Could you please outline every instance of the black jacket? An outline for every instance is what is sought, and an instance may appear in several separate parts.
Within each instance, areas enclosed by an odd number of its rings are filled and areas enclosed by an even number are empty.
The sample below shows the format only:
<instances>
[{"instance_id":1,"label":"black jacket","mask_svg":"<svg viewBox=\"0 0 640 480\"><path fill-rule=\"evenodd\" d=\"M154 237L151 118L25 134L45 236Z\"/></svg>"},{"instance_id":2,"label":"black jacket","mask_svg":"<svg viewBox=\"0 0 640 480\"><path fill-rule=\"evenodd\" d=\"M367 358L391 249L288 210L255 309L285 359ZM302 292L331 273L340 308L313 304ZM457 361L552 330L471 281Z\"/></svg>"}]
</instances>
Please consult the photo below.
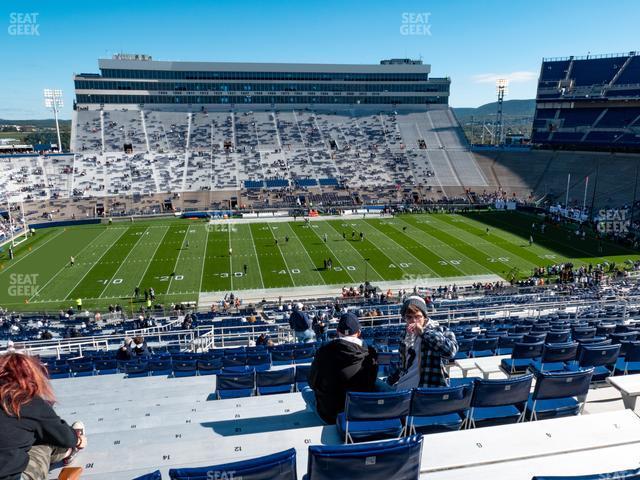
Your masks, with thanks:
<instances>
[{"instance_id":1,"label":"black jacket","mask_svg":"<svg viewBox=\"0 0 640 480\"><path fill-rule=\"evenodd\" d=\"M31 402L23 406L20 411L20 418L7 415L0 407L0 480L19 480L21 475L28 463L28 452L33 445L42 444L65 448L75 447L77 443L77 437L75 431L63 420L59 418L51 406L39 397L35 397Z\"/></svg>"},{"instance_id":2,"label":"black jacket","mask_svg":"<svg viewBox=\"0 0 640 480\"><path fill-rule=\"evenodd\" d=\"M347 391L369 392L374 391L378 368L376 351L371 347L361 347L353 343L339 339L337 339L325 345L318 350L313 361L309 375L309 385L315 391L317 411L322 420L329 424L334 424L339 413L344 411L345 400Z\"/></svg>"},{"instance_id":3,"label":"black jacket","mask_svg":"<svg viewBox=\"0 0 640 480\"><path fill-rule=\"evenodd\" d=\"M297 332L302 332L307 330L312 327L312 323L307 313L299 310L294 310L291 314L289 318L289 324L292 329Z\"/></svg>"}]
</instances>

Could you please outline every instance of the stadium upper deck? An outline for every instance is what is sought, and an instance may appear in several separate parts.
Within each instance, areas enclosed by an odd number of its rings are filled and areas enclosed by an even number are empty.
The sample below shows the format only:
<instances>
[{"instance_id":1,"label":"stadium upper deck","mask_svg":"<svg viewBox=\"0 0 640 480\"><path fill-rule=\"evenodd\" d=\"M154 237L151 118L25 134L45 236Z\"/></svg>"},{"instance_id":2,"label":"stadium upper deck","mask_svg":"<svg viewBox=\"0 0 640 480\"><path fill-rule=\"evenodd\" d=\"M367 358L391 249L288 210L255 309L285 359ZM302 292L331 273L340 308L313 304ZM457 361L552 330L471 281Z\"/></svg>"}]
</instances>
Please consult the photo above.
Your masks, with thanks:
<instances>
[{"instance_id":1,"label":"stadium upper deck","mask_svg":"<svg viewBox=\"0 0 640 480\"><path fill-rule=\"evenodd\" d=\"M448 103L450 80L446 78L429 78L430 67L417 60L400 59L384 60L378 65L314 64L187 62L153 61L150 56L120 54L111 59L99 59L101 74L82 74L74 76L77 108L95 109L118 105L165 107L182 107L201 106L226 108L245 105L285 105L289 107L333 105L419 105Z\"/></svg>"},{"instance_id":2,"label":"stadium upper deck","mask_svg":"<svg viewBox=\"0 0 640 480\"><path fill-rule=\"evenodd\" d=\"M574 148L640 149L640 56L636 51L625 54L549 59L543 59L538 85L537 106L533 128L532 140L538 144Z\"/></svg>"}]
</instances>

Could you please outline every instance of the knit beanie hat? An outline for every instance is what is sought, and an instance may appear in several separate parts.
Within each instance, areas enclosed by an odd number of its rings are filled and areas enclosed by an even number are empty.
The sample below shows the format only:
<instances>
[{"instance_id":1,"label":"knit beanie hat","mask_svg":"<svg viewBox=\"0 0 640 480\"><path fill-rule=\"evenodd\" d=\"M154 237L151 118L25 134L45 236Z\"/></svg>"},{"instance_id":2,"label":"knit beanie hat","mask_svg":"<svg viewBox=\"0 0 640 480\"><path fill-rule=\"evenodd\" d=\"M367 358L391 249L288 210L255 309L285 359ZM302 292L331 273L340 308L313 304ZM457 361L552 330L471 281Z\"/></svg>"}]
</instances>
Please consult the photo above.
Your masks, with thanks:
<instances>
[{"instance_id":1,"label":"knit beanie hat","mask_svg":"<svg viewBox=\"0 0 640 480\"><path fill-rule=\"evenodd\" d=\"M417 296L408 296L405 300L400 310L400 315L404 316L409 306L413 305L420 309L426 319L428 315L428 309L425 301L421 297Z\"/></svg>"}]
</instances>

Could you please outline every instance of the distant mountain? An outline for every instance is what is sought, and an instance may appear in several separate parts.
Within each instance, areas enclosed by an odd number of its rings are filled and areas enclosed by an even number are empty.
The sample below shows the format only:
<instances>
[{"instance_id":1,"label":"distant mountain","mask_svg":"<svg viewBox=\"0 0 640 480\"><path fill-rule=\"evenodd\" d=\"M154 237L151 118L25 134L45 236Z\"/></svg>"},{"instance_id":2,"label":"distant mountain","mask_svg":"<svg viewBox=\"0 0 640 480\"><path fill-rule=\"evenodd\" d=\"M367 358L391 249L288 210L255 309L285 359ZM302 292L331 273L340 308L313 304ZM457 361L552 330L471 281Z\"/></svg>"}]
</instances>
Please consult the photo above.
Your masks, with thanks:
<instances>
[{"instance_id":1,"label":"distant mountain","mask_svg":"<svg viewBox=\"0 0 640 480\"><path fill-rule=\"evenodd\" d=\"M506 116L514 116L533 117L535 110L535 99L525 99L523 100L507 100L503 102L503 114ZM497 110L497 102L492 102L476 108L453 108L456 115L462 122L463 117L466 119L472 116L480 118L481 117L495 117Z\"/></svg>"},{"instance_id":2,"label":"distant mountain","mask_svg":"<svg viewBox=\"0 0 640 480\"><path fill-rule=\"evenodd\" d=\"M11 125L28 126L32 126L40 128L55 128L55 119L26 120L8 120L0 119L0 125ZM70 128L71 124L71 120L67 120L59 119L59 123L61 128L65 127Z\"/></svg>"}]
</instances>

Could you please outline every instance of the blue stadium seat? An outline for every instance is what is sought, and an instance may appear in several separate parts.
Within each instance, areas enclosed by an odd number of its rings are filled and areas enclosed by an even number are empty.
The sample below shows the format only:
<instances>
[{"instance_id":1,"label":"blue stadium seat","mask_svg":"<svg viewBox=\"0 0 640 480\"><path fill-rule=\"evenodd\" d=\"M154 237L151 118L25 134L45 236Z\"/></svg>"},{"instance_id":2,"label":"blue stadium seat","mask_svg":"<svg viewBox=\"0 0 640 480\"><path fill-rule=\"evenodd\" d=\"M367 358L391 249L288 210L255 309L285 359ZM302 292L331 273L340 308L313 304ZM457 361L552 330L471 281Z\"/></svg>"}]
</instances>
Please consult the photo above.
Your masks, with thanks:
<instances>
[{"instance_id":1,"label":"blue stadium seat","mask_svg":"<svg viewBox=\"0 0 640 480\"><path fill-rule=\"evenodd\" d=\"M246 364L249 369L254 369L257 371L265 371L270 369L272 360L270 354L266 353L264 354L248 355L246 358Z\"/></svg>"},{"instance_id":2,"label":"blue stadium seat","mask_svg":"<svg viewBox=\"0 0 640 480\"><path fill-rule=\"evenodd\" d=\"M222 372L223 366L223 362L221 358L212 358L208 359L201 359L197 360L198 371L200 375L216 375Z\"/></svg>"},{"instance_id":3,"label":"blue stadium seat","mask_svg":"<svg viewBox=\"0 0 640 480\"><path fill-rule=\"evenodd\" d=\"M216 376L216 395L218 399L246 397L250 396L253 394L255 386L255 373L253 372L236 374L232 373L222 373Z\"/></svg>"},{"instance_id":4,"label":"blue stadium seat","mask_svg":"<svg viewBox=\"0 0 640 480\"><path fill-rule=\"evenodd\" d=\"M455 359L462 359L469 358L469 353L472 348L474 339L459 339L458 342L459 349L454 358Z\"/></svg>"},{"instance_id":5,"label":"blue stadium seat","mask_svg":"<svg viewBox=\"0 0 640 480\"><path fill-rule=\"evenodd\" d=\"M243 373L247 372L247 357L243 355L244 356L229 356L225 355L222 359L223 371L226 373Z\"/></svg>"},{"instance_id":6,"label":"blue stadium seat","mask_svg":"<svg viewBox=\"0 0 640 480\"><path fill-rule=\"evenodd\" d=\"M95 371L94 363L91 361L82 360L84 361L77 361L69 362L70 369L72 376L77 377L91 376L94 375L94 369Z\"/></svg>"},{"instance_id":7,"label":"blue stadium seat","mask_svg":"<svg viewBox=\"0 0 640 480\"><path fill-rule=\"evenodd\" d=\"M137 477L131 480L162 480L162 476L160 471L156 469L156 471Z\"/></svg>"},{"instance_id":8,"label":"blue stadium seat","mask_svg":"<svg viewBox=\"0 0 640 480\"><path fill-rule=\"evenodd\" d=\"M536 378L536 384L527 404L527 410L530 414L530 420L577 414L581 413L587 396L594 369L594 367L575 372L557 372L537 373Z\"/></svg>"},{"instance_id":9,"label":"blue stadium seat","mask_svg":"<svg viewBox=\"0 0 640 480\"><path fill-rule=\"evenodd\" d=\"M127 375L127 377L132 378L147 376L149 375L148 363L144 362L140 362L132 361L125 364L124 370Z\"/></svg>"},{"instance_id":10,"label":"blue stadium seat","mask_svg":"<svg viewBox=\"0 0 640 480\"><path fill-rule=\"evenodd\" d=\"M524 335L507 335L499 337L497 355L511 355L514 347L516 343L522 343Z\"/></svg>"},{"instance_id":11,"label":"blue stadium seat","mask_svg":"<svg viewBox=\"0 0 640 480\"><path fill-rule=\"evenodd\" d=\"M94 363L96 372L98 375L113 374L118 373L118 368L117 361L113 359L109 360L108 358L104 360L96 360Z\"/></svg>"},{"instance_id":12,"label":"blue stadium seat","mask_svg":"<svg viewBox=\"0 0 640 480\"><path fill-rule=\"evenodd\" d=\"M570 341L571 334L571 330L561 330L553 331L553 330L549 332L548 331L545 341L547 344L551 344L566 343Z\"/></svg>"},{"instance_id":13,"label":"blue stadium seat","mask_svg":"<svg viewBox=\"0 0 640 480\"><path fill-rule=\"evenodd\" d=\"M523 343L535 343L544 342L546 339L546 333L548 332L531 332L529 333L524 335L523 339Z\"/></svg>"},{"instance_id":14,"label":"blue stadium seat","mask_svg":"<svg viewBox=\"0 0 640 480\"><path fill-rule=\"evenodd\" d=\"M351 445L333 446L309 446L308 467L304 480L369 479L417 480L420 475L420 468L422 453L422 435L417 435L389 441Z\"/></svg>"},{"instance_id":15,"label":"blue stadium seat","mask_svg":"<svg viewBox=\"0 0 640 480\"><path fill-rule=\"evenodd\" d=\"M257 458L219 465L205 467L170 469L169 474L171 480L200 480L221 479L264 480L297 480L296 459L296 449L291 449L277 453Z\"/></svg>"},{"instance_id":16,"label":"blue stadium seat","mask_svg":"<svg viewBox=\"0 0 640 480\"><path fill-rule=\"evenodd\" d=\"M491 356L495 355L498 347L498 343L499 339L497 336L493 338L477 338L473 340L473 343L470 356L473 357L480 357Z\"/></svg>"},{"instance_id":17,"label":"blue stadium seat","mask_svg":"<svg viewBox=\"0 0 640 480\"><path fill-rule=\"evenodd\" d=\"M417 432L424 433L439 430L461 429L465 426L468 411L470 407L473 389L473 384L450 387L420 388L413 390L408 422L410 435Z\"/></svg>"},{"instance_id":18,"label":"blue stadium seat","mask_svg":"<svg viewBox=\"0 0 640 480\"><path fill-rule=\"evenodd\" d=\"M261 371L256 372L256 389L258 395L263 395L281 393L288 393L293 391L295 380L295 367L288 368L279 370Z\"/></svg>"},{"instance_id":19,"label":"blue stadium seat","mask_svg":"<svg viewBox=\"0 0 640 480\"><path fill-rule=\"evenodd\" d=\"M149 362L149 371L150 375L155 376L165 375L169 376L172 374L173 370L171 359L160 359L152 358Z\"/></svg>"},{"instance_id":20,"label":"blue stadium seat","mask_svg":"<svg viewBox=\"0 0 640 480\"><path fill-rule=\"evenodd\" d=\"M296 370L295 375L295 379L296 387L297 391L301 391L304 387L308 386L308 375L312 366L306 365L299 365L294 369Z\"/></svg>"},{"instance_id":21,"label":"blue stadium seat","mask_svg":"<svg viewBox=\"0 0 640 480\"><path fill-rule=\"evenodd\" d=\"M625 341L637 341L638 332L613 332L608 335L611 340L613 344L619 344Z\"/></svg>"},{"instance_id":22,"label":"blue stadium seat","mask_svg":"<svg viewBox=\"0 0 640 480\"><path fill-rule=\"evenodd\" d=\"M520 422L525 420L526 407L533 378L532 373L507 379L476 379L473 392L467 426L474 429L477 422L498 422L513 421Z\"/></svg>"},{"instance_id":23,"label":"blue stadium seat","mask_svg":"<svg viewBox=\"0 0 640 480\"><path fill-rule=\"evenodd\" d=\"M634 469L630 470L604 473L586 475L568 476L536 476L531 479L533 480L604 480L608 479L613 480L640 480L640 469Z\"/></svg>"},{"instance_id":24,"label":"blue stadium seat","mask_svg":"<svg viewBox=\"0 0 640 480\"><path fill-rule=\"evenodd\" d=\"M304 348L299 348L294 350L293 353L294 363L298 364L299 363L308 363L312 362L315 355L315 347L306 347Z\"/></svg>"},{"instance_id":25,"label":"blue stadium seat","mask_svg":"<svg viewBox=\"0 0 640 480\"><path fill-rule=\"evenodd\" d=\"M602 381L612 374L614 369L620 352L621 345L592 346L586 346L582 348L577 361L568 365L568 369L573 371L587 367L595 367L592 381L597 382Z\"/></svg>"},{"instance_id":26,"label":"blue stadium seat","mask_svg":"<svg viewBox=\"0 0 640 480\"><path fill-rule=\"evenodd\" d=\"M623 375L640 373L640 341L634 341L632 342L622 342L620 355L616 362L614 373L616 375Z\"/></svg>"},{"instance_id":27,"label":"blue stadium seat","mask_svg":"<svg viewBox=\"0 0 640 480\"><path fill-rule=\"evenodd\" d=\"M544 341L538 341L540 342L530 343L524 342L515 344L510 359L502 359L500 363L500 368L508 375L526 372L527 369L532 360L541 357L544 347Z\"/></svg>"},{"instance_id":28,"label":"blue stadium seat","mask_svg":"<svg viewBox=\"0 0 640 480\"><path fill-rule=\"evenodd\" d=\"M47 364L47 369L50 379L70 378L71 373L69 365L65 364Z\"/></svg>"},{"instance_id":29,"label":"blue stadium seat","mask_svg":"<svg viewBox=\"0 0 640 480\"><path fill-rule=\"evenodd\" d=\"M557 344L545 344L542 355L540 359L531 361L530 368L533 372L540 372L561 371L565 369L566 363L575 360L578 348L578 343L572 342L567 343Z\"/></svg>"},{"instance_id":30,"label":"blue stadium seat","mask_svg":"<svg viewBox=\"0 0 640 480\"><path fill-rule=\"evenodd\" d=\"M293 363L293 349L289 348L285 349L275 349L271 350L272 364L275 365L287 365Z\"/></svg>"},{"instance_id":31,"label":"blue stadium seat","mask_svg":"<svg viewBox=\"0 0 640 480\"><path fill-rule=\"evenodd\" d=\"M585 339L589 339L595 337L596 331L595 326L590 328L575 328L572 332L572 340L579 341Z\"/></svg>"},{"instance_id":32,"label":"blue stadium seat","mask_svg":"<svg viewBox=\"0 0 640 480\"><path fill-rule=\"evenodd\" d=\"M398 438L405 433L405 420L409 413L411 401L411 391L400 391L398 392L347 392L345 404L345 411L338 415L336 422L340 435L344 437L346 443L353 443L357 441L365 441L393 437Z\"/></svg>"},{"instance_id":33,"label":"blue stadium seat","mask_svg":"<svg viewBox=\"0 0 640 480\"><path fill-rule=\"evenodd\" d=\"M173 372L175 377L184 377L193 376L197 375L198 370L197 367L197 360L193 360L173 360Z\"/></svg>"}]
</instances>

